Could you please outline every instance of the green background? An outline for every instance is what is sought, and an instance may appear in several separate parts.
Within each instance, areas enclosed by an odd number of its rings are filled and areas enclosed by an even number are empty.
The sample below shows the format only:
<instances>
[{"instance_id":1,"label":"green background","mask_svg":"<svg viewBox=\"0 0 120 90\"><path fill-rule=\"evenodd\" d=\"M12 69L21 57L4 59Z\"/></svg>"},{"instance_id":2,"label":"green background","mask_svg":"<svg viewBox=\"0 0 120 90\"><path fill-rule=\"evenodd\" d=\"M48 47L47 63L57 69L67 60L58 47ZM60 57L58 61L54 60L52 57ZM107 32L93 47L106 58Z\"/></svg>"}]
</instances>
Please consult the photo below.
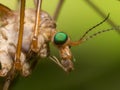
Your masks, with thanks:
<instances>
[{"instance_id":1,"label":"green background","mask_svg":"<svg viewBox=\"0 0 120 90\"><path fill-rule=\"evenodd\" d=\"M105 33L98 36L78 46L70 48L76 60L76 62L74 62L75 70L70 73L66 73L60 68L58 66L48 59L42 59L32 74L32 75L27 78L23 78L23 77L18 78L13 87L12 90L120 90L120 39L120 35L119 33L114 31L110 31L110 32ZM58 19L57 23L57 27L58 31L63 31L69 34L69 35L73 41L79 39L87 29L88 29L102 20L103 20L98 13L93 10L85 1L86 0L65 0L63 7ZM110 12L110 18L117 24L115 25L120 25L120 1L116 0L91 0L94 4L98 6L106 15ZM43 0L43 7L42 5L43 10L48 11L51 16L53 12L58 1L59 0ZM16 5L16 0L0 0L0 3L2 3L11 8L11 9L15 9ZM99 30L101 30L106 29L112 27L107 23L105 23L95 29L96 30L89 34L91 34ZM56 56L58 56L58 51L52 44L51 47L51 53L55 55ZM31 0L26 0L27 2L27 7L29 7L33 8L33 1Z\"/></svg>"}]
</instances>

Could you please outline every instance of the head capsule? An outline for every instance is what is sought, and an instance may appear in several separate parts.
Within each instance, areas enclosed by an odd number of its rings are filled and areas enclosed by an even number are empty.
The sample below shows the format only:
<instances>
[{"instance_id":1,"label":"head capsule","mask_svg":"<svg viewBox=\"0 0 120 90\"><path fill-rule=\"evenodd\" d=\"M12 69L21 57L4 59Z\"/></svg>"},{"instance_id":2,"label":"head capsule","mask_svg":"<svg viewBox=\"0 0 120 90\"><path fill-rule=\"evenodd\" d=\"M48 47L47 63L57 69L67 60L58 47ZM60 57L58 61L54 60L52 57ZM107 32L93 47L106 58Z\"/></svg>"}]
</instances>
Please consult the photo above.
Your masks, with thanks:
<instances>
[{"instance_id":1,"label":"head capsule","mask_svg":"<svg viewBox=\"0 0 120 90\"><path fill-rule=\"evenodd\" d=\"M113 27L111 28L99 31L91 35L89 35L87 34L93 30L93 29L102 24L109 18L109 13L106 18L100 22L93 26L89 29L86 31L85 32L81 37L79 40L75 41L71 41L67 34L63 32L59 32L55 33L57 32L54 33L52 41L54 44L59 50L60 55L61 59L61 64L63 68L65 71L69 71L73 70L73 64L72 59L73 59L70 49L71 46L75 46L79 45L84 42L89 40L89 39L93 38L102 33L107 32L113 30L117 30L117 31L119 30L120 32L120 26Z\"/></svg>"},{"instance_id":2,"label":"head capsule","mask_svg":"<svg viewBox=\"0 0 120 90\"><path fill-rule=\"evenodd\" d=\"M70 48L70 44L69 46L70 39L66 33L62 32L58 32L54 34L52 41L57 48L58 48L61 60L60 62L63 67L64 70L68 72L72 70L73 70L72 54Z\"/></svg>"}]
</instances>

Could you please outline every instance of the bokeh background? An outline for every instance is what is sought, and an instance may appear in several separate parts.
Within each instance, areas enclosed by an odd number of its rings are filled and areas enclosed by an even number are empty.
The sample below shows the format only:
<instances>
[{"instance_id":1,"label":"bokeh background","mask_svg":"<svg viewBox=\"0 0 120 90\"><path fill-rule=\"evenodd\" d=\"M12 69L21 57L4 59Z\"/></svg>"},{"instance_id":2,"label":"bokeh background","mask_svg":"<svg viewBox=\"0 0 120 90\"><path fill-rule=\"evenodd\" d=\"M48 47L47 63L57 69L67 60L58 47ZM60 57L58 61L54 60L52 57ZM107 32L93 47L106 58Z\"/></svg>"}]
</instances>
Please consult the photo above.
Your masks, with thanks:
<instances>
[{"instance_id":1,"label":"bokeh background","mask_svg":"<svg viewBox=\"0 0 120 90\"><path fill-rule=\"evenodd\" d=\"M27 78L21 77L18 78L11 90L120 90L120 33L119 33L115 31L112 31L105 33L98 36L78 46L70 48L76 60L74 63L75 69L75 70L70 73L66 73L58 66L55 63L48 59L42 59L36 68L33 72L32 75ZM73 41L79 39L87 29L88 29L99 22L104 19L84 0L65 0L65 2L63 6L57 22L57 28L59 31L63 31L69 34L69 35ZM93 3L99 8L106 14L110 13L110 18L116 25L120 25L120 1L118 0L91 0L92 4ZM43 0L43 6L41 7L46 11L49 12L51 16L53 13L58 0ZM1 3L11 8L11 9L15 9L17 0L0 0L0 4ZM106 21L105 23L98 27L91 33L89 35L100 30L107 29L113 26L109 25ZM58 51L52 44L51 46L51 53L54 55L59 57ZM33 1L31 0L26 0L27 2L27 8L34 8ZM2 86L2 79L0 83Z\"/></svg>"}]
</instances>

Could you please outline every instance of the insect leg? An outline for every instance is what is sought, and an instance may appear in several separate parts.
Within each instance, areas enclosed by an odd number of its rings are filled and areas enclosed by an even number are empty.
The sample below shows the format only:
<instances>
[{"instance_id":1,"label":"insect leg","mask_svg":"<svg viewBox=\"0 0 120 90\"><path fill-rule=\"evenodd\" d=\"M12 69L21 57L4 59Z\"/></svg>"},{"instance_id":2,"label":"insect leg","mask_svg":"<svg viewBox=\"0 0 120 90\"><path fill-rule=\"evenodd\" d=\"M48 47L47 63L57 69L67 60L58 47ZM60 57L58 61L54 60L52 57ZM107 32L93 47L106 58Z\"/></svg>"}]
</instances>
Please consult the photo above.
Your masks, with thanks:
<instances>
[{"instance_id":1,"label":"insect leg","mask_svg":"<svg viewBox=\"0 0 120 90\"><path fill-rule=\"evenodd\" d=\"M15 5L16 10L19 10L20 6L20 0L16 0L16 7Z\"/></svg>"},{"instance_id":2,"label":"insect leg","mask_svg":"<svg viewBox=\"0 0 120 90\"><path fill-rule=\"evenodd\" d=\"M34 0L34 3L37 8L37 0Z\"/></svg>"},{"instance_id":3,"label":"insect leg","mask_svg":"<svg viewBox=\"0 0 120 90\"><path fill-rule=\"evenodd\" d=\"M3 86L3 90L9 90L9 88L11 84L14 80L14 78L16 78L18 74L18 72L17 72L15 67L13 65L13 68L11 64L11 68L6 77L5 82ZM27 76L30 74L30 70L29 65L26 61L25 63L26 58L24 54L25 53L21 53L21 57L20 58L22 66L21 74L26 77ZM9 62L9 64L10 64L10 63Z\"/></svg>"},{"instance_id":4,"label":"insect leg","mask_svg":"<svg viewBox=\"0 0 120 90\"><path fill-rule=\"evenodd\" d=\"M9 88L11 84L11 83L15 77L16 73L15 72L14 73L15 69L14 67L9 73L5 80L5 82L3 86L3 90L9 90Z\"/></svg>"},{"instance_id":5,"label":"insect leg","mask_svg":"<svg viewBox=\"0 0 120 90\"><path fill-rule=\"evenodd\" d=\"M25 0L21 0L20 11L20 22L19 33L17 47L15 57L14 61L15 60L14 64L7 77L6 78L5 82L3 86L3 90L8 90L10 86L11 83L15 77L16 73L16 69L19 70L23 69L22 68L20 58L21 54L22 40L23 35L24 23L24 18L25 4Z\"/></svg>"},{"instance_id":6,"label":"insect leg","mask_svg":"<svg viewBox=\"0 0 120 90\"><path fill-rule=\"evenodd\" d=\"M41 10L42 0L38 0L37 3L37 8L36 17L34 29L34 32L31 45L31 50L35 52L38 52L38 29L39 31L38 26L39 28L41 17L40 19Z\"/></svg>"},{"instance_id":7,"label":"insect leg","mask_svg":"<svg viewBox=\"0 0 120 90\"><path fill-rule=\"evenodd\" d=\"M61 9L64 2L64 0L59 0L59 1L55 10L53 15L53 19L56 21L57 20Z\"/></svg>"},{"instance_id":8,"label":"insect leg","mask_svg":"<svg viewBox=\"0 0 120 90\"><path fill-rule=\"evenodd\" d=\"M15 57L15 68L19 70L20 70L22 66L21 65L20 59L21 53L22 44L23 34L24 26L24 22L25 8L25 0L21 0L21 1L20 5L21 3L20 10L20 20L19 33L17 47Z\"/></svg>"}]
</instances>

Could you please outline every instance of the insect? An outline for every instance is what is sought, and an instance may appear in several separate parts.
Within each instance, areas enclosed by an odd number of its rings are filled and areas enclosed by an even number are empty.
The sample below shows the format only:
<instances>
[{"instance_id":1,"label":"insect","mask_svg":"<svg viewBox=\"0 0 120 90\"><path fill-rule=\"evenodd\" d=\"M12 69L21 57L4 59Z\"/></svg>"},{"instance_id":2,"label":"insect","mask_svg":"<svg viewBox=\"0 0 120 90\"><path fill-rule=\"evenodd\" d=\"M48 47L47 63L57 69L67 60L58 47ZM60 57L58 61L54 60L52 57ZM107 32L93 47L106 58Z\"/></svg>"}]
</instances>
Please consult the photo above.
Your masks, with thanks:
<instances>
[{"instance_id":1,"label":"insect","mask_svg":"<svg viewBox=\"0 0 120 90\"><path fill-rule=\"evenodd\" d=\"M86 37L87 34L96 27L103 23L104 22L108 19L109 15L102 21L85 32L81 38L77 41L72 42L70 38L66 33L62 32L57 32L56 24L55 21L58 17L61 6L62 6L63 0L61 0L58 4L57 8L53 17L52 17L46 12L41 10L42 0L34 0L34 1L36 8L34 9L25 9L25 1L27 0L20 0L20 10L14 11L10 9L2 4L0 4L0 23L1 21L0 30L0 61L1 65L0 76L2 77L6 77L6 79L5 83L3 87L3 90L8 90L10 84L16 75L17 72L20 72L22 76L29 76L36 65L39 59L34 59L35 57L42 58L48 57L49 58L62 68L64 71L69 72L73 70L74 70L73 62L73 58L72 54L70 50L70 47L78 45L93 37L98 35L101 33L106 32L112 30L118 30L119 26L104 30L98 32L90 36ZM53 44L59 51L60 56L60 60L56 57L50 54L50 51L49 44L51 41Z\"/></svg>"}]
</instances>

